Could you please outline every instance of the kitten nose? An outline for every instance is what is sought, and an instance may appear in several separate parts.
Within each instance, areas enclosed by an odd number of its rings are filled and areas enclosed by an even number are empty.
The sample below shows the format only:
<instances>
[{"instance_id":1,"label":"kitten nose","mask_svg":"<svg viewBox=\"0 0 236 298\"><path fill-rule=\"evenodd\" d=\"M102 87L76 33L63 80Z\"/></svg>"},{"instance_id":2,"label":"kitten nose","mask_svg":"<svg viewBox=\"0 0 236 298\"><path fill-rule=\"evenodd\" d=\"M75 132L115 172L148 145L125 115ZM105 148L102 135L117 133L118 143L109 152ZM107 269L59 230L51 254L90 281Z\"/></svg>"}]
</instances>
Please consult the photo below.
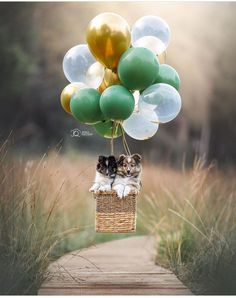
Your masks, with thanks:
<instances>
[{"instance_id":1,"label":"kitten nose","mask_svg":"<svg viewBox=\"0 0 236 298\"><path fill-rule=\"evenodd\" d=\"M127 173L130 174L130 170L127 170Z\"/></svg>"}]
</instances>

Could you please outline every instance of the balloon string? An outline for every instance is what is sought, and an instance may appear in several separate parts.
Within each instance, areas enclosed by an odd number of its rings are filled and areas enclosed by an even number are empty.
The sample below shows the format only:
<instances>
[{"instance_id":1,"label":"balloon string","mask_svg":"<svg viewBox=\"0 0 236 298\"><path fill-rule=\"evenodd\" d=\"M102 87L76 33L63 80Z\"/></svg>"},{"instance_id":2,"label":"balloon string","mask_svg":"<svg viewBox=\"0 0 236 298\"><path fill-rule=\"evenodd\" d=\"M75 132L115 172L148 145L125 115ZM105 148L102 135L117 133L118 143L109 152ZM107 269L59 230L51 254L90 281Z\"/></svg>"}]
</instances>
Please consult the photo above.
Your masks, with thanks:
<instances>
[{"instance_id":1,"label":"balloon string","mask_svg":"<svg viewBox=\"0 0 236 298\"><path fill-rule=\"evenodd\" d=\"M113 138L111 138L111 144L110 142L111 148L111 155L114 155L114 145Z\"/></svg>"},{"instance_id":2,"label":"balloon string","mask_svg":"<svg viewBox=\"0 0 236 298\"><path fill-rule=\"evenodd\" d=\"M131 152L129 148L128 143L126 139L124 130L122 125L120 123L120 125L122 132L122 136L123 146L125 150L127 155L131 155Z\"/></svg>"},{"instance_id":3,"label":"balloon string","mask_svg":"<svg viewBox=\"0 0 236 298\"><path fill-rule=\"evenodd\" d=\"M113 121L112 130L112 135L110 144L111 148L111 155L114 155L114 125L115 127L114 123L115 124Z\"/></svg>"},{"instance_id":4,"label":"balloon string","mask_svg":"<svg viewBox=\"0 0 236 298\"><path fill-rule=\"evenodd\" d=\"M123 136L123 140L126 148L127 155L131 155L131 153L127 142L125 137L125 133Z\"/></svg>"},{"instance_id":5,"label":"balloon string","mask_svg":"<svg viewBox=\"0 0 236 298\"><path fill-rule=\"evenodd\" d=\"M127 144L126 138L124 138L128 152L129 155L131 155L131 152L129 148L128 143Z\"/></svg>"},{"instance_id":6,"label":"balloon string","mask_svg":"<svg viewBox=\"0 0 236 298\"><path fill-rule=\"evenodd\" d=\"M120 123L120 127L122 131L122 140L124 149L127 155L127 150L125 145L124 136L124 131L122 126Z\"/></svg>"}]
</instances>

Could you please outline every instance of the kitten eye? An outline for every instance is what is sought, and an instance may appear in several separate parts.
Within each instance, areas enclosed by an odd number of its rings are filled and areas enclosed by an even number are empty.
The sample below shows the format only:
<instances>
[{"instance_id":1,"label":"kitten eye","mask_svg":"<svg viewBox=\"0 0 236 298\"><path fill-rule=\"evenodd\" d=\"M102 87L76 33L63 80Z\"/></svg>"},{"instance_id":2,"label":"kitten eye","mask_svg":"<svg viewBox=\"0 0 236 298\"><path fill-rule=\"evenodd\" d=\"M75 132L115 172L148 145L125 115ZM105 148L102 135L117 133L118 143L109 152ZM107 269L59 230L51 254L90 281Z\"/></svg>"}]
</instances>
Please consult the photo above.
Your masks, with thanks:
<instances>
[{"instance_id":1,"label":"kitten eye","mask_svg":"<svg viewBox=\"0 0 236 298\"><path fill-rule=\"evenodd\" d=\"M134 167L134 164L131 164L131 167Z\"/></svg>"},{"instance_id":2,"label":"kitten eye","mask_svg":"<svg viewBox=\"0 0 236 298\"><path fill-rule=\"evenodd\" d=\"M126 164L123 165L126 169L127 165Z\"/></svg>"}]
</instances>

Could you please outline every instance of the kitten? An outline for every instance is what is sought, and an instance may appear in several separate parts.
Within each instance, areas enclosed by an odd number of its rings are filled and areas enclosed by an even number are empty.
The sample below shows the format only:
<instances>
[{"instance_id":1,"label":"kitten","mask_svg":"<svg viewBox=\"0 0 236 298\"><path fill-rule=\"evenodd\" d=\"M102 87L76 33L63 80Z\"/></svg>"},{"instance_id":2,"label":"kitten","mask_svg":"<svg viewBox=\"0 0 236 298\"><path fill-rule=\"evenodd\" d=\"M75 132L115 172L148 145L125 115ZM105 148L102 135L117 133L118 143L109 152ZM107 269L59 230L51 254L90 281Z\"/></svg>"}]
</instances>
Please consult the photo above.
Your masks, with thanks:
<instances>
[{"instance_id":1,"label":"kitten","mask_svg":"<svg viewBox=\"0 0 236 298\"><path fill-rule=\"evenodd\" d=\"M117 170L117 165L116 158L113 156L109 156L107 157L103 156L99 156L97 165L96 169L96 173L95 180L93 186L89 189L90 192L107 191L111 190L116 174Z\"/></svg>"},{"instance_id":2,"label":"kitten","mask_svg":"<svg viewBox=\"0 0 236 298\"><path fill-rule=\"evenodd\" d=\"M123 154L119 156L117 163L117 173L112 189L113 189L117 192L117 196L121 199L125 197L131 192L133 192L137 194L140 190L141 188L141 174L142 170L141 161L142 157L138 154L134 154L130 156L126 156Z\"/></svg>"}]
</instances>

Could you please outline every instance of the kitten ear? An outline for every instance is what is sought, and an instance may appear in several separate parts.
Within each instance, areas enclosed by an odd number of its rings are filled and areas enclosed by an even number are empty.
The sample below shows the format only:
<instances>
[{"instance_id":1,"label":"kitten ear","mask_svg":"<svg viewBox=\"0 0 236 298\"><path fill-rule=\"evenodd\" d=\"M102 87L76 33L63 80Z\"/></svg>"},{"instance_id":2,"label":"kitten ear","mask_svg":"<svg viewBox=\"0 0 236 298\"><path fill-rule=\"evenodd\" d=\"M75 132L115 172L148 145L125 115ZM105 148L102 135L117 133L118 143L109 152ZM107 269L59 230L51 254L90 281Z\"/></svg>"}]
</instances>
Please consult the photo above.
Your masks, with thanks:
<instances>
[{"instance_id":1,"label":"kitten ear","mask_svg":"<svg viewBox=\"0 0 236 298\"><path fill-rule=\"evenodd\" d=\"M121 165L123 161L126 157L127 156L123 154L118 157L118 162L117 160L118 164L120 164Z\"/></svg>"},{"instance_id":2,"label":"kitten ear","mask_svg":"<svg viewBox=\"0 0 236 298\"><path fill-rule=\"evenodd\" d=\"M102 162L106 157L105 156L101 156L101 154L98 158L98 162Z\"/></svg>"},{"instance_id":3,"label":"kitten ear","mask_svg":"<svg viewBox=\"0 0 236 298\"><path fill-rule=\"evenodd\" d=\"M114 155L110 155L112 156L108 156L109 163L110 162L116 163L116 159Z\"/></svg>"},{"instance_id":4,"label":"kitten ear","mask_svg":"<svg viewBox=\"0 0 236 298\"><path fill-rule=\"evenodd\" d=\"M137 154L133 154L131 157L136 161L134 162L139 163L140 162L142 158L141 155L140 155L136 153Z\"/></svg>"}]
</instances>

